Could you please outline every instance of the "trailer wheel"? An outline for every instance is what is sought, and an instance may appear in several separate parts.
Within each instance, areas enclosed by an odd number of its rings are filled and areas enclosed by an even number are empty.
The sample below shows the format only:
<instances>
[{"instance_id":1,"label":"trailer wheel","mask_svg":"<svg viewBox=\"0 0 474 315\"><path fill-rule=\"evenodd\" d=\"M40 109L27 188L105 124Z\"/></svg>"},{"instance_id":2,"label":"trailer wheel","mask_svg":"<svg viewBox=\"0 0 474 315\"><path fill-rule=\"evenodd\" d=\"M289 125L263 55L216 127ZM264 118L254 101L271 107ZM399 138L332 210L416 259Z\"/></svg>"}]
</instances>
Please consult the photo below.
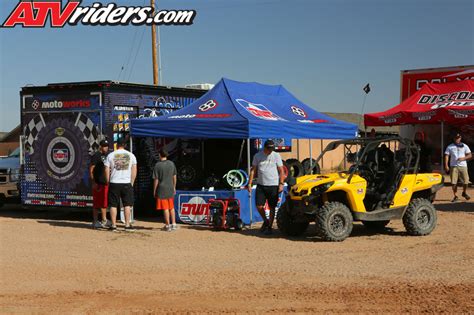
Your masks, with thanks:
<instances>
[{"instance_id":1,"label":"trailer wheel","mask_svg":"<svg viewBox=\"0 0 474 315\"><path fill-rule=\"evenodd\" d=\"M83 177L89 161L89 151L90 145L79 128L72 121L62 118L49 121L39 134L37 139L34 143L34 154L38 175L49 188L60 191L69 190L77 186L81 181Z\"/></svg>"}]
</instances>

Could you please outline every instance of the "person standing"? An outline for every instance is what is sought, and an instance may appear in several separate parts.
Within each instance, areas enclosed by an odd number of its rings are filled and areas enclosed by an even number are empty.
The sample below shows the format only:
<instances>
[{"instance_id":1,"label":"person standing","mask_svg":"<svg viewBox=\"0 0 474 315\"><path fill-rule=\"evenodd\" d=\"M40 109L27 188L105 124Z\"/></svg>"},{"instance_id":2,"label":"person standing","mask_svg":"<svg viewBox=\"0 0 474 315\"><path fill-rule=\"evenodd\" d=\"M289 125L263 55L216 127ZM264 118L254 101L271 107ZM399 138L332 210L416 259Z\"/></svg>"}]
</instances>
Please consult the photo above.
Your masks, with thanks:
<instances>
[{"instance_id":1,"label":"person standing","mask_svg":"<svg viewBox=\"0 0 474 315\"><path fill-rule=\"evenodd\" d=\"M257 209L264 222L260 230L266 234L272 234L272 230L275 214L275 209L278 203L279 195L283 190L285 177L283 170L283 163L280 155L274 151L275 145L272 140L267 140L264 144L264 149L256 154L253 159L251 171L250 172L248 190L250 194L252 190L252 184L255 174L257 174L256 203ZM270 209L270 218L267 220L265 213L265 205L267 202Z\"/></svg>"},{"instance_id":2,"label":"person standing","mask_svg":"<svg viewBox=\"0 0 474 315\"><path fill-rule=\"evenodd\" d=\"M123 206L125 214L125 231L134 231L130 221L131 219L131 208L134 203L134 196L133 185L135 181L137 173L137 161L134 154L124 149L125 145L125 139L120 139L117 144L117 150L109 154L105 162L105 168L106 180L109 185L109 189L108 200L110 208L111 223L110 230L115 231L116 229L116 224L117 208L119 208L121 202Z\"/></svg>"},{"instance_id":3,"label":"person standing","mask_svg":"<svg viewBox=\"0 0 474 315\"><path fill-rule=\"evenodd\" d=\"M174 163L168 159L168 153L163 149L159 151L160 161L157 162L154 168L153 175L154 182L153 189L154 195L156 198L156 210L163 210L165 223L164 230L167 231L172 231L177 229L174 205L174 197L176 193L177 171ZM170 217L171 219L171 225L170 222Z\"/></svg>"},{"instance_id":4,"label":"person standing","mask_svg":"<svg viewBox=\"0 0 474 315\"><path fill-rule=\"evenodd\" d=\"M420 149L419 168L419 172L424 173L431 173L432 171L432 166L431 162L432 150L426 145L425 136L424 132L420 131L419 131L415 133L415 135L414 142L418 145Z\"/></svg>"},{"instance_id":5,"label":"person standing","mask_svg":"<svg viewBox=\"0 0 474 315\"><path fill-rule=\"evenodd\" d=\"M461 142L462 138L461 134L457 133L454 137L454 142L449 145L448 146L445 151L445 157L444 161L445 165L445 170L450 174L453 192L454 196L451 202L455 202L459 200L457 196L457 185L459 177L462 181L463 185L463 191L462 196L467 200L471 199L467 192L467 187L469 182L469 178L467 165L466 161L472 158L471 150L467 145Z\"/></svg>"},{"instance_id":6,"label":"person standing","mask_svg":"<svg viewBox=\"0 0 474 315\"><path fill-rule=\"evenodd\" d=\"M100 142L99 150L92 156L90 165L89 170L92 183L93 207L93 222L92 226L94 229L99 228L107 228L107 220L106 215L108 204L108 187L106 179L104 162L106 160L109 148L109 144L106 139ZM102 222L98 222L98 212L99 208L101 211Z\"/></svg>"}]
</instances>

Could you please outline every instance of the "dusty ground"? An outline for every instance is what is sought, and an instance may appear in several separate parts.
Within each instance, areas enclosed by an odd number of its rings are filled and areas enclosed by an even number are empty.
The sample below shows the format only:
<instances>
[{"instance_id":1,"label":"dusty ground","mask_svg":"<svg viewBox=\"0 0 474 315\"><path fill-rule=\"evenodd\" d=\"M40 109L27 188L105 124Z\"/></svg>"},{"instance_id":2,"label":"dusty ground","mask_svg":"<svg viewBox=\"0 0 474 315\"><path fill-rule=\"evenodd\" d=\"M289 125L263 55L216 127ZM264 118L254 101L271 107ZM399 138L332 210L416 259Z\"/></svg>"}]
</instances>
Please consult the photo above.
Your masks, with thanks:
<instances>
[{"instance_id":1,"label":"dusty ground","mask_svg":"<svg viewBox=\"0 0 474 315\"><path fill-rule=\"evenodd\" d=\"M438 226L432 235L424 237L408 237L399 221L390 223L387 231L381 234L371 234L357 223L351 237L342 243L325 243L312 236L312 229L303 238L285 239L278 233L270 237L262 236L254 229L241 232L214 232L205 228L182 227L178 232L170 233L160 231L162 224L152 220L136 222L139 230L134 233L89 230L88 214L4 209L0 211L0 244L1 250L0 313L252 313L281 313L285 312L308 313L474 313L474 203L449 204L450 192L446 187L438 197Z\"/></svg>"}]
</instances>

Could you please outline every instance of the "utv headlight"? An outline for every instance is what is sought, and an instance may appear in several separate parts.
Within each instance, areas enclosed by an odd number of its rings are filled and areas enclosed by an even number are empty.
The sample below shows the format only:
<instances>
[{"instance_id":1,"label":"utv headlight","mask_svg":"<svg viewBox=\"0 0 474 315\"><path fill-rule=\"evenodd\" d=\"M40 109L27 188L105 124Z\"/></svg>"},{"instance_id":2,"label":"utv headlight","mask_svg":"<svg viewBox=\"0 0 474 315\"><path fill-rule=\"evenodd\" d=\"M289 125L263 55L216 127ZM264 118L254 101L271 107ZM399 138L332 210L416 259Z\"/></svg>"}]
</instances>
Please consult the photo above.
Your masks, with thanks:
<instances>
[{"instance_id":1,"label":"utv headlight","mask_svg":"<svg viewBox=\"0 0 474 315\"><path fill-rule=\"evenodd\" d=\"M20 177L20 169L11 169L10 172L10 180L11 182L15 182L19 181Z\"/></svg>"},{"instance_id":2,"label":"utv headlight","mask_svg":"<svg viewBox=\"0 0 474 315\"><path fill-rule=\"evenodd\" d=\"M327 182L329 183L322 184L313 188L312 189L312 193L315 194L320 194L328 190L334 183L335 182Z\"/></svg>"}]
</instances>

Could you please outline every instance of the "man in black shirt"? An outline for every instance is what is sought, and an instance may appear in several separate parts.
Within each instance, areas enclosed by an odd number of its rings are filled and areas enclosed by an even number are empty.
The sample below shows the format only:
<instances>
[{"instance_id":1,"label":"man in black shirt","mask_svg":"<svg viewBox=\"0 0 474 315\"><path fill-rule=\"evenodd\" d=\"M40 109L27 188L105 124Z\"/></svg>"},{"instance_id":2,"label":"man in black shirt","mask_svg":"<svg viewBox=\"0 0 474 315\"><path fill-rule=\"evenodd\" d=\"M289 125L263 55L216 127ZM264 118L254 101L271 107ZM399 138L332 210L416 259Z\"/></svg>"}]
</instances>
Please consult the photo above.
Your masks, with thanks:
<instances>
[{"instance_id":1,"label":"man in black shirt","mask_svg":"<svg viewBox=\"0 0 474 315\"><path fill-rule=\"evenodd\" d=\"M109 144L107 140L101 140L99 150L92 156L90 166L90 177L93 183L92 185L93 193L93 228L106 228L107 224L107 220L106 215L108 204L108 187L105 172L105 168L104 163L108 154ZM102 219L101 223L98 221L98 209L101 209Z\"/></svg>"}]
</instances>

